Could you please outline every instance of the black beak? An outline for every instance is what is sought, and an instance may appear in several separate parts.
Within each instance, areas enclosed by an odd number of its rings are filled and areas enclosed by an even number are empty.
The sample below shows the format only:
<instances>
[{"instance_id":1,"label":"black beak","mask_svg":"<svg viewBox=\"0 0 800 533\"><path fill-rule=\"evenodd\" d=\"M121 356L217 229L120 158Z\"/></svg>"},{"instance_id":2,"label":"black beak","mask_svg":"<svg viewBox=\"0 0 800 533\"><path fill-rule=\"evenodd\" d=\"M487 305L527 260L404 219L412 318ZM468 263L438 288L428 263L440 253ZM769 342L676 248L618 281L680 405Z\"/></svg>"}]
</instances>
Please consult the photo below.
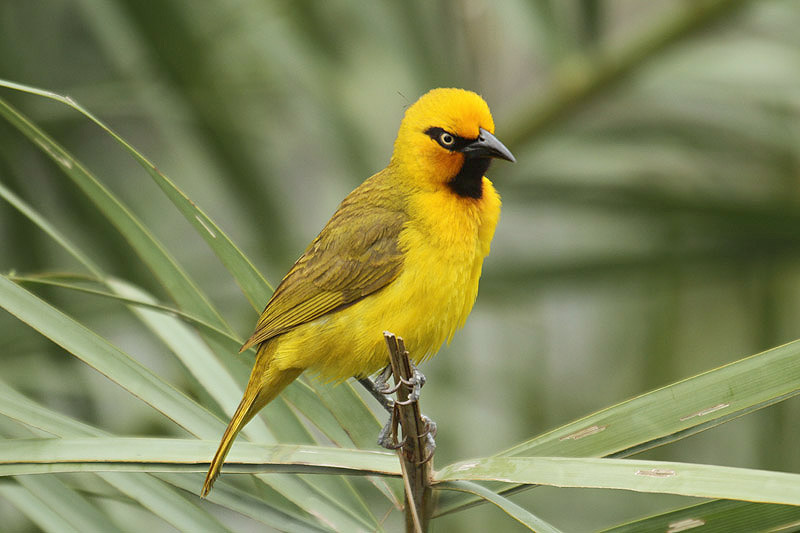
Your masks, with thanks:
<instances>
[{"instance_id":1,"label":"black beak","mask_svg":"<svg viewBox=\"0 0 800 533\"><path fill-rule=\"evenodd\" d=\"M511 152L492 134L483 128L479 128L479 135L477 139L462 148L461 151L468 157L486 157L503 159L511 162L515 162L515 158Z\"/></svg>"}]
</instances>

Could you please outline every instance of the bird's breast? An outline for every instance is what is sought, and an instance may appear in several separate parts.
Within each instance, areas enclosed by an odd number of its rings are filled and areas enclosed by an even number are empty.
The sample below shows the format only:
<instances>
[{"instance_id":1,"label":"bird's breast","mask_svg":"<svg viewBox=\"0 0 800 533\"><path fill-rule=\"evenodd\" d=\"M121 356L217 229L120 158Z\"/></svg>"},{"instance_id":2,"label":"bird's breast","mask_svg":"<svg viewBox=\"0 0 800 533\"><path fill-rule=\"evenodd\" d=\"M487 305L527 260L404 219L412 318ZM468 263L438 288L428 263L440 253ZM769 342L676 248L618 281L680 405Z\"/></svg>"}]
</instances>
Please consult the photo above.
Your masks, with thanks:
<instances>
[{"instance_id":1,"label":"bird's breast","mask_svg":"<svg viewBox=\"0 0 800 533\"><path fill-rule=\"evenodd\" d=\"M421 353L415 355L420 358L438 349L442 343L451 339L455 331L464 324L476 298L483 260L488 253L500 211L500 200L490 181L484 178L484 195L479 199L455 195L448 188L414 197L409 206L409 221L400 236L400 246L405 255L402 274L395 282L410 296L405 305L420 326L416 334Z\"/></svg>"}]
</instances>

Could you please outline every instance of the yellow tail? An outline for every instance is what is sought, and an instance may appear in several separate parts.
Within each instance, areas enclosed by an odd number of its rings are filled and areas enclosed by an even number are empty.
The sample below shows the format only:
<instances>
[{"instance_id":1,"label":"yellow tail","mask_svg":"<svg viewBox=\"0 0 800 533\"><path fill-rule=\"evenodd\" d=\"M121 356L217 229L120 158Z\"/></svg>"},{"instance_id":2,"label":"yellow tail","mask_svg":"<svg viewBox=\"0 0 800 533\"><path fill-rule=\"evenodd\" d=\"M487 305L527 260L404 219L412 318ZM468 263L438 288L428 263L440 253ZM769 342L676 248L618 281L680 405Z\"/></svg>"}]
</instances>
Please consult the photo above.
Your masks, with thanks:
<instances>
[{"instance_id":1,"label":"yellow tail","mask_svg":"<svg viewBox=\"0 0 800 533\"><path fill-rule=\"evenodd\" d=\"M211 490L214 482L219 475L224 461L236 437L242 428L266 405L271 401L288 385L302 373L302 369L296 369L278 370L270 368L270 363L274 353L274 348L269 345L277 343L265 343L260 346L257 354L256 361L242 399L223 435L219 446L211 462L200 497L206 497Z\"/></svg>"}]
</instances>

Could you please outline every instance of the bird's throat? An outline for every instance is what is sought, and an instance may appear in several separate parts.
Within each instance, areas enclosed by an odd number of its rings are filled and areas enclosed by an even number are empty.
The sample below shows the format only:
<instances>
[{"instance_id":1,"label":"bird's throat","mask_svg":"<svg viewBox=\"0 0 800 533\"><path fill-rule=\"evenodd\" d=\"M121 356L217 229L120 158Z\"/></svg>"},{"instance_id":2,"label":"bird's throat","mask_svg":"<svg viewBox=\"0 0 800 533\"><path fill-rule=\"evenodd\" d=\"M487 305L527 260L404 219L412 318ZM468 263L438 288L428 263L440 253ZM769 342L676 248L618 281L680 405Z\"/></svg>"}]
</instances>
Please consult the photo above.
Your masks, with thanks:
<instances>
[{"instance_id":1,"label":"bird's throat","mask_svg":"<svg viewBox=\"0 0 800 533\"><path fill-rule=\"evenodd\" d=\"M477 157L466 157L460 171L447 184L453 192L459 196L480 199L483 194L483 177L491 162L491 158Z\"/></svg>"}]
</instances>

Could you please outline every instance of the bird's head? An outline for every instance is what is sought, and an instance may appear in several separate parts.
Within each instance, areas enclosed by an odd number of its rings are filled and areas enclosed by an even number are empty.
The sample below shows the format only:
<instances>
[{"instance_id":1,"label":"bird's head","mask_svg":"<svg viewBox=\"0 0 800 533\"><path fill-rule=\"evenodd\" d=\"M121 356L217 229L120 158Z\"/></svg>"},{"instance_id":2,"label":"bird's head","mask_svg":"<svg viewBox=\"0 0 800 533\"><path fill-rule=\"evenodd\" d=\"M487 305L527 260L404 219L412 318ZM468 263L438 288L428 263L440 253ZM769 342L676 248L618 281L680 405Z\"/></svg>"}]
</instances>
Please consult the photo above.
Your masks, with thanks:
<instances>
[{"instance_id":1,"label":"bird's head","mask_svg":"<svg viewBox=\"0 0 800 533\"><path fill-rule=\"evenodd\" d=\"M466 90L450 88L432 89L408 108L402 121L395 144L392 163L401 166L405 175L409 176L419 187L448 185L453 192L461 196L480 198L482 187L482 178L493 157L515 162L514 156L494 135L494 123L487 104L478 94Z\"/></svg>"}]
</instances>

